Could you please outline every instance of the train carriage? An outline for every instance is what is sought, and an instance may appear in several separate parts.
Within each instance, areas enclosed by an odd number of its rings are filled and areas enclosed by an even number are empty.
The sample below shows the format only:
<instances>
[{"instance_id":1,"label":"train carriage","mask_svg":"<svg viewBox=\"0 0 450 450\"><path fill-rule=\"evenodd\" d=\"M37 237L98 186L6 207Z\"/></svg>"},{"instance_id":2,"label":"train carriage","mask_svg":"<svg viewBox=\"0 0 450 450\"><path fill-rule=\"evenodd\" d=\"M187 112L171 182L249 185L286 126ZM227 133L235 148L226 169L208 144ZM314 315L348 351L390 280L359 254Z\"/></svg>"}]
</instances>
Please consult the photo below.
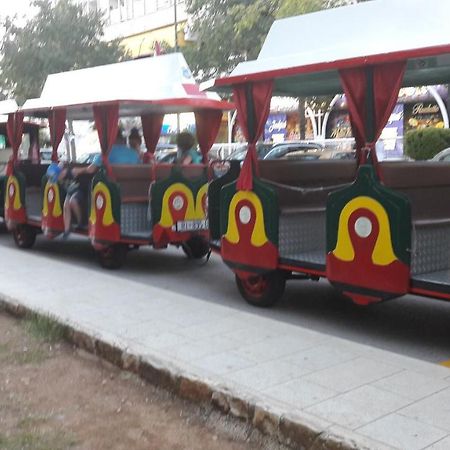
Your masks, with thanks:
<instances>
[{"instance_id":1,"label":"train carriage","mask_svg":"<svg viewBox=\"0 0 450 450\"><path fill-rule=\"evenodd\" d=\"M103 266L109 268L121 267L129 248L150 245L157 249L172 245L181 246L190 257L199 258L208 252L208 224L206 218L206 198L208 178L207 154L218 133L223 111L232 108L228 102L221 101L218 95L200 92L182 55L177 53L51 75L47 79L40 98L28 100L20 111L10 115L11 126L9 132L19 140L24 115L48 120L53 151L51 160L58 161L57 149L64 135L67 120L93 120L98 133L103 167L94 175L82 174L77 181L90 193L83 206L83 219L75 231L89 236ZM64 185L54 181L46 175L47 166L39 164L25 165L19 161L15 150L9 165L5 201L5 220L19 247L31 247L39 231L51 239L64 232L63 205L66 194ZM197 138L203 157L203 163L186 166L156 163L153 155L160 135L164 114L195 112ZM140 117L147 150L143 164L134 165L110 164L107 158L118 132L118 120L125 117Z\"/></svg>"},{"instance_id":2,"label":"train carriage","mask_svg":"<svg viewBox=\"0 0 450 450\"><path fill-rule=\"evenodd\" d=\"M425 4L420 0L379 0L280 20L274 23L256 60L242 63L228 76L205 83L205 89L233 93L240 125L250 143L243 167L232 166L226 175L213 181L209 188L209 212L211 243L235 274L239 291L248 302L260 306L270 306L283 294L286 280L296 278L317 280L324 277L358 304L366 305L410 293L450 300L450 165L445 163L400 161L378 162L375 145L393 110L401 87L444 83L450 80L450 38L446 28L450 17L450 3L446 0L431 0ZM255 146L263 131L273 94L296 97L333 95L345 92L357 149L356 159L341 161L257 161Z\"/></svg>"}]
</instances>

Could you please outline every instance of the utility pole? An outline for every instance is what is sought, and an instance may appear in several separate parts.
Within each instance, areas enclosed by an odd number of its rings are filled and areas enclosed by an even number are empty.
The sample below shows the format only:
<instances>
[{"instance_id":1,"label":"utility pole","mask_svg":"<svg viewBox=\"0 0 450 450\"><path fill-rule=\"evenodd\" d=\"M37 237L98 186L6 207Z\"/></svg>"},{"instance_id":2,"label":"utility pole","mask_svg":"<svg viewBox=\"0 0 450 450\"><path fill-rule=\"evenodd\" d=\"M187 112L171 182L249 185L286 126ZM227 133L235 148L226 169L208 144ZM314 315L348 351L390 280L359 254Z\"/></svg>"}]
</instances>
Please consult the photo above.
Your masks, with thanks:
<instances>
[{"instance_id":1,"label":"utility pole","mask_svg":"<svg viewBox=\"0 0 450 450\"><path fill-rule=\"evenodd\" d=\"M175 46L174 44L175 52L178 52L178 40L177 25L178 27L177 18L177 0L173 0L174 2L174 28L175 36L174 34L175 42Z\"/></svg>"},{"instance_id":2,"label":"utility pole","mask_svg":"<svg viewBox=\"0 0 450 450\"><path fill-rule=\"evenodd\" d=\"M175 41L174 49L175 53L177 53L179 49L178 48L178 36L177 29L178 25L177 20L177 0L173 0L174 4L174 35ZM180 127L180 115L181 114L177 113L177 133L181 132Z\"/></svg>"}]
</instances>

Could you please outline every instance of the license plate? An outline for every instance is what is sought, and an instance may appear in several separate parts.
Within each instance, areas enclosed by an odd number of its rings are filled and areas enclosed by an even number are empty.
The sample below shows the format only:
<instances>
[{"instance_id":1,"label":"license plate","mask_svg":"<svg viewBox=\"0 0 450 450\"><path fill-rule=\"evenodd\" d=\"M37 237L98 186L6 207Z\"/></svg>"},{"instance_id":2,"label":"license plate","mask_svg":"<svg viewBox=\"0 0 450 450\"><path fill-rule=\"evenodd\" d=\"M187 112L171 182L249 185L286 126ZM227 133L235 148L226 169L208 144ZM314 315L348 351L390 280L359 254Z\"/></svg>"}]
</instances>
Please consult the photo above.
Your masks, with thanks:
<instances>
[{"instance_id":1,"label":"license plate","mask_svg":"<svg viewBox=\"0 0 450 450\"><path fill-rule=\"evenodd\" d=\"M179 232L196 231L207 230L208 228L208 220L198 220L196 221L180 221L176 223L176 231Z\"/></svg>"}]
</instances>

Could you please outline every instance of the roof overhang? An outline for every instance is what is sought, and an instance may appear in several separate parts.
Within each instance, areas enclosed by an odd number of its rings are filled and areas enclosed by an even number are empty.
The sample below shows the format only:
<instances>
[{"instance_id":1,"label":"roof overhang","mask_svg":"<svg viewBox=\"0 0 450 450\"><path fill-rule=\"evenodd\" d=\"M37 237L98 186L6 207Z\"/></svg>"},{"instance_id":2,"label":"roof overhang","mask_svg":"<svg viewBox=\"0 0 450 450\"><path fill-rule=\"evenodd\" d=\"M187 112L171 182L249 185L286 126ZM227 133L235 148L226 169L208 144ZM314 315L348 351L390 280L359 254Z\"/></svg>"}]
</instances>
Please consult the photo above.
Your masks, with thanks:
<instances>
[{"instance_id":1,"label":"roof overhang","mask_svg":"<svg viewBox=\"0 0 450 450\"><path fill-rule=\"evenodd\" d=\"M176 53L155 57L135 60L49 75L45 84L40 98L28 100L21 109L27 114L38 117L45 117L50 110L67 108L67 117L73 119L93 119L92 106L118 103L120 116L138 116L149 112L168 113L188 112L201 109L232 110L234 105L220 99L217 94L201 92L192 75L182 54Z\"/></svg>"},{"instance_id":2,"label":"roof overhang","mask_svg":"<svg viewBox=\"0 0 450 450\"><path fill-rule=\"evenodd\" d=\"M407 66L403 86L435 84L450 79L450 35L447 30L450 19L450 0L429 0L425 3L421 0L377 0L365 3L322 11L316 13L293 17L276 21L271 28L259 56L256 60L239 64L230 76L208 82L202 88L226 92L234 85L252 81L274 79L274 94L293 96L337 94L342 91L338 71L342 69L407 60Z\"/></svg>"}]
</instances>

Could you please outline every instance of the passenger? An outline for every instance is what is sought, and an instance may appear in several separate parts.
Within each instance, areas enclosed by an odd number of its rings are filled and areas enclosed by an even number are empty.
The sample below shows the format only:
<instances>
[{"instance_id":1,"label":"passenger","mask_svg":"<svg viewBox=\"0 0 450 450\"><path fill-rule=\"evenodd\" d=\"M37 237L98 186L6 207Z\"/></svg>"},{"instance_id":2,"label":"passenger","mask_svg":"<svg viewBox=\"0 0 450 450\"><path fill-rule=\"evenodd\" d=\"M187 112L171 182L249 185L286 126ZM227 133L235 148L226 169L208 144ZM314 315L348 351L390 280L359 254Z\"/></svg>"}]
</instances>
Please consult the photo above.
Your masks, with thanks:
<instances>
[{"instance_id":1,"label":"passenger","mask_svg":"<svg viewBox=\"0 0 450 450\"><path fill-rule=\"evenodd\" d=\"M68 188L63 210L64 228L63 239L67 239L70 234L73 215L79 227L83 222L83 210L87 209L88 189L88 185L83 185L76 179L83 174L95 174L102 165L102 159L101 155L97 155L90 166L85 167L65 168L59 176L59 180L71 180ZM119 128L116 140L108 156L108 160L110 164L136 164L140 163L140 159L134 150L127 146L121 130Z\"/></svg>"},{"instance_id":2,"label":"passenger","mask_svg":"<svg viewBox=\"0 0 450 450\"><path fill-rule=\"evenodd\" d=\"M178 149L177 162L182 165L197 164L202 163L202 157L194 148L195 140L192 134L188 132L182 132L177 135L176 141Z\"/></svg>"},{"instance_id":3,"label":"passenger","mask_svg":"<svg viewBox=\"0 0 450 450\"><path fill-rule=\"evenodd\" d=\"M131 130L128 141L129 141L129 146L133 149L134 149L137 154L138 155L140 160L142 160L141 148L142 144L142 138L140 134L138 129L135 127L131 129Z\"/></svg>"}]
</instances>

